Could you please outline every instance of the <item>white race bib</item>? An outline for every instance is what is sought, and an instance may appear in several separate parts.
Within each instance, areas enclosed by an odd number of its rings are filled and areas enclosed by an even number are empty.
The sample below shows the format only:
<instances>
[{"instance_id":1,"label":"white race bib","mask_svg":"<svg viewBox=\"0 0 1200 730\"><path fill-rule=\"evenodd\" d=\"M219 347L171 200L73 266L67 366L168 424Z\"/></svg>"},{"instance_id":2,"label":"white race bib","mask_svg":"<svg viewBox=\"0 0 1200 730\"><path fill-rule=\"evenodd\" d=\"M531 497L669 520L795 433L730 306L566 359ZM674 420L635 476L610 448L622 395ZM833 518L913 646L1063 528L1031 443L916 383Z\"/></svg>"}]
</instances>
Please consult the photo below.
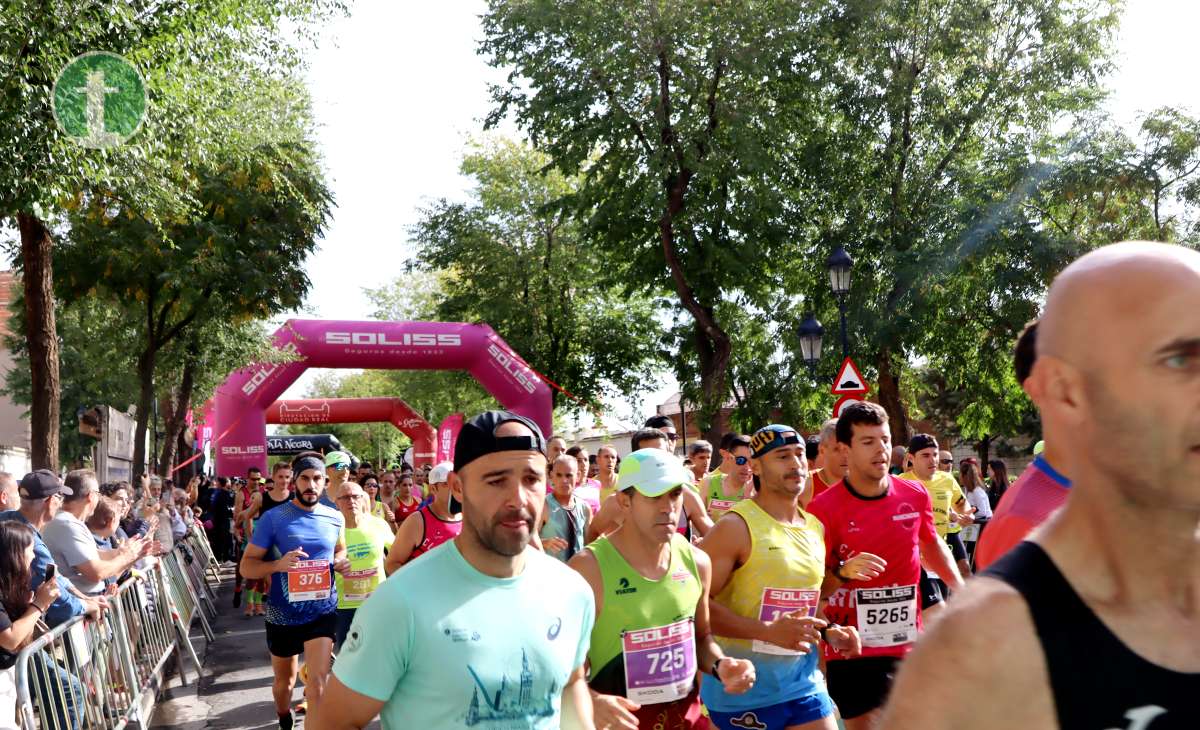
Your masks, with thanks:
<instances>
[{"instance_id":1,"label":"white race bib","mask_svg":"<svg viewBox=\"0 0 1200 730\"><path fill-rule=\"evenodd\" d=\"M897 646L913 642L917 637L917 585L855 589L857 605L857 623L864 647L886 647Z\"/></svg>"}]
</instances>

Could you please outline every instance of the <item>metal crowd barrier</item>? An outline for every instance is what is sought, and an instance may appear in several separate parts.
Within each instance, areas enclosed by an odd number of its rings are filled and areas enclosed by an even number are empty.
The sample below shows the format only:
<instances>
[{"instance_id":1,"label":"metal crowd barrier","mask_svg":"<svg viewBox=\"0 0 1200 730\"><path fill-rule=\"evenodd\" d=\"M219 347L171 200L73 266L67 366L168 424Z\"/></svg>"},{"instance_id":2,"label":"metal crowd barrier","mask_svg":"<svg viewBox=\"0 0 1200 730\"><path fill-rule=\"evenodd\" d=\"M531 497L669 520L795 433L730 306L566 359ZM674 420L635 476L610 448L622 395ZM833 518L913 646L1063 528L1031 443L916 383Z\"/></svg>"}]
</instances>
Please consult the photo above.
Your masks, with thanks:
<instances>
[{"instance_id":1,"label":"metal crowd barrier","mask_svg":"<svg viewBox=\"0 0 1200 730\"><path fill-rule=\"evenodd\" d=\"M95 622L77 616L32 641L19 653L15 667L18 720L24 730L121 730L126 727L147 728L168 660L174 655L183 684L188 682L183 657L185 653L200 676L200 661L188 633L197 617L209 643L214 637L204 609L215 611L212 602L215 591L209 568L216 564L205 538L194 530L185 539L193 560L188 561L179 547L162 556L153 567L123 582L110 600L110 608Z\"/></svg>"},{"instance_id":2,"label":"metal crowd barrier","mask_svg":"<svg viewBox=\"0 0 1200 730\"><path fill-rule=\"evenodd\" d=\"M216 558L206 533L200 526L193 524L185 538L189 545L195 548L198 555L204 560L204 573L211 582L206 584L210 589L210 593L215 600L215 591L212 587L220 583L220 564Z\"/></svg>"}]
</instances>

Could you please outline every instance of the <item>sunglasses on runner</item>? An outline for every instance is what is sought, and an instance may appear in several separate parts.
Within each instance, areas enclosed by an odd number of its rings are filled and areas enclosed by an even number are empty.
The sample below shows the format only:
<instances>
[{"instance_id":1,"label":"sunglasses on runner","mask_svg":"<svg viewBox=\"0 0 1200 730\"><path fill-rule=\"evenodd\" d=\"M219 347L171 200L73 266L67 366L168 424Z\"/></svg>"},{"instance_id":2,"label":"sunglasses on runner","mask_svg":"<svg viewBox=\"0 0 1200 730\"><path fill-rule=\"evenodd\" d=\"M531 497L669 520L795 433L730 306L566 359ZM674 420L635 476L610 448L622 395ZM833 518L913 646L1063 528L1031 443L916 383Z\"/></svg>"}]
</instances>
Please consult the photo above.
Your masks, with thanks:
<instances>
[{"instance_id":1,"label":"sunglasses on runner","mask_svg":"<svg viewBox=\"0 0 1200 730\"><path fill-rule=\"evenodd\" d=\"M667 439L671 441L676 441L678 438L678 434L675 432L664 432Z\"/></svg>"},{"instance_id":2,"label":"sunglasses on runner","mask_svg":"<svg viewBox=\"0 0 1200 730\"><path fill-rule=\"evenodd\" d=\"M743 466L749 463L750 459L749 457L739 455L734 457L734 461L737 466Z\"/></svg>"},{"instance_id":3,"label":"sunglasses on runner","mask_svg":"<svg viewBox=\"0 0 1200 730\"><path fill-rule=\"evenodd\" d=\"M940 459L940 464L945 465L954 464L953 459L942 459L941 461Z\"/></svg>"}]
</instances>

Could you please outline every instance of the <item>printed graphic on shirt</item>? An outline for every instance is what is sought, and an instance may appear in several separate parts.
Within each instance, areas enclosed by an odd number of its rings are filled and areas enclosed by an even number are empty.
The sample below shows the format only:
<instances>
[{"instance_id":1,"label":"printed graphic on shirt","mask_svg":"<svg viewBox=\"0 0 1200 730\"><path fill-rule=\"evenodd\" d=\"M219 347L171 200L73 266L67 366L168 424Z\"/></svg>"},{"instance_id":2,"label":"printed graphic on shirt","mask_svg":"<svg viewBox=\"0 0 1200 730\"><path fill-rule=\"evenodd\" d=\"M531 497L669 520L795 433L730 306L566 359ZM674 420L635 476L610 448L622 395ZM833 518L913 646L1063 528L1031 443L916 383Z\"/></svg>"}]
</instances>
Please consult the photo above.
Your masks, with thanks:
<instances>
[{"instance_id":1,"label":"printed graphic on shirt","mask_svg":"<svg viewBox=\"0 0 1200 730\"><path fill-rule=\"evenodd\" d=\"M551 717L555 714L554 699L562 691L556 680L551 679L548 685L538 681L534 668L530 665L527 652L521 649L521 670L515 683L505 674L501 679L499 686L489 686L482 680L474 667L468 664L467 668L475 685L469 706L464 716L465 724L469 727L480 727L498 730L527 727L529 718Z\"/></svg>"}]
</instances>

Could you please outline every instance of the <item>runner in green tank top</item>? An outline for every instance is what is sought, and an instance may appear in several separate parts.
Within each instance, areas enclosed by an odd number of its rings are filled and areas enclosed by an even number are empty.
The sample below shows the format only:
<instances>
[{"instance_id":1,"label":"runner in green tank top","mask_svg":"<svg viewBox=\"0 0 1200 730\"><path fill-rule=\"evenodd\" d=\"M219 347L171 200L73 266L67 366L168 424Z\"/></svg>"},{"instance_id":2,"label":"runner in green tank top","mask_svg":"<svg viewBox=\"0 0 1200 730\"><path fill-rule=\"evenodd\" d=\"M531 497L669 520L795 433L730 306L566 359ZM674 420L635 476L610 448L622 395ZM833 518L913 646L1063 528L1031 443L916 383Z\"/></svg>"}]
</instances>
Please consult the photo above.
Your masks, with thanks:
<instances>
[{"instance_id":1,"label":"runner in green tank top","mask_svg":"<svg viewBox=\"0 0 1200 730\"><path fill-rule=\"evenodd\" d=\"M706 728L695 679L698 670L712 673L728 693L739 694L754 686L755 672L752 662L726 657L709 633L708 588L711 576L710 560L675 531L690 475L677 457L659 449L643 449L630 454L622 462L616 498L623 517L620 528L588 545L567 563L585 578L593 590L597 611L588 654L589 678L597 728Z\"/></svg>"},{"instance_id":2,"label":"runner in green tank top","mask_svg":"<svg viewBox=\"0 0 1200 730\"><path fill-rule=\"evenodd\" d=\"M750 442L747 436L729 433L722 438L720 449L722 460L717 470L708 475L700 484L700 492L704 499L706 507L714 523L739 501L752 495L752 475Z\"/></svg>"}]
</instances>

